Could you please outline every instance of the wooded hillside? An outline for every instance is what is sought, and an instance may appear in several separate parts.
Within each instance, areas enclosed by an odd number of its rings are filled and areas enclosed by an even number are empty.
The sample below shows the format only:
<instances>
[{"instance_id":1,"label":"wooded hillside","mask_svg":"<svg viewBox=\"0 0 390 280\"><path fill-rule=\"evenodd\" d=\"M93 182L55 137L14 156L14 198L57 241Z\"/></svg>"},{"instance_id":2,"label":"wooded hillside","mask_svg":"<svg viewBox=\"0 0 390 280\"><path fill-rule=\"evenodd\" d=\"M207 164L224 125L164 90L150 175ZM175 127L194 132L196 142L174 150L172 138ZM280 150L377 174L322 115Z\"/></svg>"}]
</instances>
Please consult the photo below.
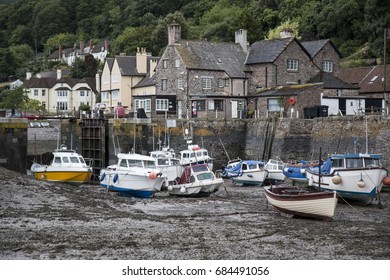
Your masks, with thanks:
<instances>
[{"instance_id":1,"label":"wooded hillside","mask_svg":"<svg viewBox=\"0 0 390 280\"><path fill-rule=\"evenodd\" d=\"M80 42L108 38L112 43L111 55L123 52L129 55L134 55L137 47L144 47L155 55L160 55L167 44L167 24L174 22L182 24L182 37L186 39L205 39L215 41L234 41L234 31L247 28L250 43L266 38L270 31L287 22L297 27L298 36L303 40L330 38L345 57L352 58L356 65L364 59L373 59L383 57L384 28L390 28L390 1L370 0L196 0L32 0L7 1L2 0L0 5L0 80L4 80L11 75L21 75L28 68L37 70L49 65L26 62L36 60L37 54L46 55L60 46L69 47Z\"/></svg>"}]
</instances>

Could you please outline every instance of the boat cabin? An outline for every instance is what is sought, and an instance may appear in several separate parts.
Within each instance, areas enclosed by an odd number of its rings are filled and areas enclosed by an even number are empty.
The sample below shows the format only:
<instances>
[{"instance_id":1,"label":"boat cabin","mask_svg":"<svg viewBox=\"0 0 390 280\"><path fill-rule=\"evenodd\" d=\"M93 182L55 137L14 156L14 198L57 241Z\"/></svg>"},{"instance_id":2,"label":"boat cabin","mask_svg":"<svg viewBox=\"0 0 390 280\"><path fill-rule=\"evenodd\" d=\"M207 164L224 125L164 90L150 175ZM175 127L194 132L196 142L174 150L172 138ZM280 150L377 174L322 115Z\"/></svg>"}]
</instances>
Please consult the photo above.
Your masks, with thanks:
<instances>
[{"instance_id":1,"label":"boat cabin","mask_svg":"<svg viewBox=\"0 0 390 280\"><path fill-rule=\"evenodd\" d=\"M381 166L380 161L381 157L380 155L372 154L346 154L344 155L332 155L331 158L332 164L332 168L345 168L347 169L352 168L373 167L379 167Z\"/></svg>"}]
</instances>

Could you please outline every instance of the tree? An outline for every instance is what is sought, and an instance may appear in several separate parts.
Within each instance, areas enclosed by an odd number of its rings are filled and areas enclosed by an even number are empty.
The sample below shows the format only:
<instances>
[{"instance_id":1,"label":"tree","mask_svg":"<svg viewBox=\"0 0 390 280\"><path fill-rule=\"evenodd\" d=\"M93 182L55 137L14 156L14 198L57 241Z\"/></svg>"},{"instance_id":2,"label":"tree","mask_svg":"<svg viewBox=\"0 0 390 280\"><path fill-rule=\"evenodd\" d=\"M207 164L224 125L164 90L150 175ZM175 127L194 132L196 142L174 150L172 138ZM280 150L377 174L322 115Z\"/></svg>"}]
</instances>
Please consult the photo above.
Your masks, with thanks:
<instances>
[{"instance_id":1,"label":"tree","mask_svg":"<svg viewBox=\"0 0 390 280\"><path fill-rule=\"evenodd\" d=\"M7 81L9 76L14 75L16 67L15 57L11 54L13 53L8 49L1 49L0 47L0 82L5 81Z\"/></svg>"},{"instance_id":2,"label":"tree","mask_svg":"<svg viewBox=\"0 0 390 280\"><path fill-rule=\"evenodd\" d=\"M59 33L47 39L46 43L45 44L45 49L46 53L50 53L54 50L58 50L59 46L66 47L72 47L77 40L77 36L73 34L69 33Z\"/></svg>"},{"instance_id":3,"label":"tree","mask_svg":"<svg viewBox=\"0 0 390 280\"><path fill-rule=\"evenodd\" d=\"M20 87L15 89L10 90L6 90L1 93L0 100L0 107L2 108L15 110L17 109L21 109L22 106L24 102L27 102L29 98L23 88Z\"/></svg>"},{"instance_id":4,"label":"tree","mask_svg":"<svg viewBox=\"0 0 390 280\"><path fill-rule=\"evenodd\" d=\"M136 53L137 47L145 47L147 51L151 51L153 54L156 50L156 46L152 42L151 38L144 34L150 34L154 30L150 27L144 26L142 27L128 27L113 41L112 48L112 53L125 53L128 55L133 55Z\"/></svg>"},{"instance_id":5,"label":"tree","mask_svg":"<svg viewBox=\"0 0 390 280\"><path fill-rule=\"evenodd\" d=\"M84 77L85 75L86 69L84 61L78 57L77 57L70 67L70 76L73 78L80 79Z\"/></svg>"}]
</instances>

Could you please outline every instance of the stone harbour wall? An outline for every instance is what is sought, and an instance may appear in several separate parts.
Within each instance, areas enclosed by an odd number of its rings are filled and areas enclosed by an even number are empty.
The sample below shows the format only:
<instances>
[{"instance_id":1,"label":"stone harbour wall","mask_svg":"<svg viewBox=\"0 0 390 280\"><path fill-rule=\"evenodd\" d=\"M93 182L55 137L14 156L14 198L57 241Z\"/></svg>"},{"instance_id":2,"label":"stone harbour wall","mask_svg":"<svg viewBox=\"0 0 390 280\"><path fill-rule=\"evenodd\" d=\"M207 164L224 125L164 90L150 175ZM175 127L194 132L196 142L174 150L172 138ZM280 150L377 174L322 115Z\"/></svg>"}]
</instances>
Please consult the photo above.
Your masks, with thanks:
<instances>
[{"instance_id":1,"label":"stone harbour wall","mask_svg":"<svg viewBox=\"0 0 390 280\"><path fill-rule=\"evenodd\" d=\"M110 119L106 121L106 139L109 164L116 163L115 148L124 152L134 151L141 154L147 154L154 149L158 149L158 140L163 145L169 145L176 153L187 148L185 133L186 128L192 137L193 143L206 148L214 159L214 169L220 169L230 159L238 158L263 160L279 157L282 161L309 160L318 160L321 147L323 159L330 153L359 152L372 152L383 155L383 163L386 167L390 167L390 118L382 116L336 116L323 118L305 119L276 118L248 119L230 121L222 120L190 120L176 119L176 127L167 127L164 120L157 123L144 122L132 119ZM3 128L1 136L7 146L11 147L20 158L24 154L39 156L45 153L50 153L58 145L58 130L61 135L59 141L81 152L81 132L79 120L57 120L54 122L50 121L50 128L32 128L23 122L23 130L18 133L18 137L12 137L11 131ZM4 166L8 164L10 160L5 161L4 152L9 149L4 147L0 154ZM23 145L24 137L23 131L28 130L28 143ZM368 141L366 146L366 127ZM27 152L22 151L28 146ZM14 133L18 130L13 129Z\"/></svg>"}]
</instances>

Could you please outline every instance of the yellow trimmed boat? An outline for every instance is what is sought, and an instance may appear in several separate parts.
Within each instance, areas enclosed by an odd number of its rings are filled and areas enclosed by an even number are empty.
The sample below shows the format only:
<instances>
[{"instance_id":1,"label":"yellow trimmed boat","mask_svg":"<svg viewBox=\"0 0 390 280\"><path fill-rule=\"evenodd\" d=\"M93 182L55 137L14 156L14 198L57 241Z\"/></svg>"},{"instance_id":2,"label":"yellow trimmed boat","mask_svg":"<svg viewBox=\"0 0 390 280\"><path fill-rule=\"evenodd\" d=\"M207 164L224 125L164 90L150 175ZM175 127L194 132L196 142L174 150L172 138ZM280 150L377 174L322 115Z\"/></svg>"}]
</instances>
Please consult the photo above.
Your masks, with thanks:
<instances>
[{"instance_id":1,"label":"yellow trimmed boat","mask_svg":"<svg viewBox=\"0 0 390 280\"><path fill-rule=\"evenodd\" d=\"M73 184L80 185L89 181L91 177L92 173L92 168L87 165L83 157L74 150L70 150L64 145L62 145L61 148L54 151L53 154L54 157L50 165L42 165L34 162L31 167L32 174L36 179L41 180L55 182L61 182Z\"/></svg>"}]
</instances>

